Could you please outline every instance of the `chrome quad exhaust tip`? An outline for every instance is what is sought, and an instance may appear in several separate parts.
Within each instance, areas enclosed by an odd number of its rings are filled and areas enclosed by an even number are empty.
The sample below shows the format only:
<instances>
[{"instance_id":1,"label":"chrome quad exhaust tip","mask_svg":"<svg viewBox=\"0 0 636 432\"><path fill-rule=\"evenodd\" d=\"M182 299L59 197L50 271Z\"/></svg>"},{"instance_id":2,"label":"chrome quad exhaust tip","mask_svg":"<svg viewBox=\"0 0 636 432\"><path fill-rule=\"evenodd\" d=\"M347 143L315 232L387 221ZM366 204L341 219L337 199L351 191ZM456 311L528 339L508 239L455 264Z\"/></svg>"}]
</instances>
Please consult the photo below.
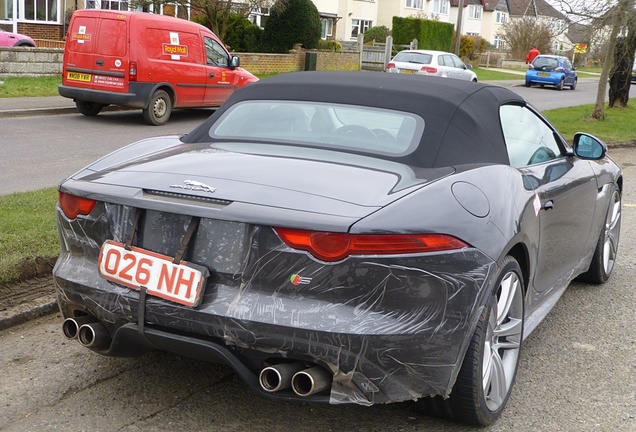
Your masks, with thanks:
<instances>
[{"instance_id":1,"label":"chrome quad exhaust tip","mask_svg":"<svg viewBox=\"0 0 636 432\"><path fill-rule=\"evenodd\" d=\"M62 330L65 337L70 340L75 340L78 336L80 327L85 324L93 323L97 322L97 319L91 316L81 316L79 317L74 317L65 319L62 325Z\"/></svg>"},{"instance_id":2,"label":"chrome quad exhaust tip","mask_svg":"<svg viewBox=\"0 0 636 432\"><path fill-rule=\"evenodd\" d=\"M110 346L111 338L105 326L98 322L87 323L80 326L77 338L81 345L88 348L95 349L102 349Z\"/></svg>"},{"instance_id":3,"label":"chrome quad exhaust tip","mask_svg":"<svg viewBox=\"0 0 636 432\"><path fill-rule=\"evenodd\" d=\"M330 387L332 380L332 374L322 367L316 366L295 373L291 383L292 389L298 396L305 397L318 393Z\"/></svg>"},{"instance_id":4,"label":"chrome quad exhaust tip","mask_svg":"<svg viewBox=\"0 0 636 432\"><path fill-rule=\"evenodd\" d=\"M289 388L291 385L292 377L298 372L306 368L302 363L283 363L281 364L274 365L264 368L259 375L259 381L263 390L270 392L275 392Z\"/></svg>"}]
</instances>

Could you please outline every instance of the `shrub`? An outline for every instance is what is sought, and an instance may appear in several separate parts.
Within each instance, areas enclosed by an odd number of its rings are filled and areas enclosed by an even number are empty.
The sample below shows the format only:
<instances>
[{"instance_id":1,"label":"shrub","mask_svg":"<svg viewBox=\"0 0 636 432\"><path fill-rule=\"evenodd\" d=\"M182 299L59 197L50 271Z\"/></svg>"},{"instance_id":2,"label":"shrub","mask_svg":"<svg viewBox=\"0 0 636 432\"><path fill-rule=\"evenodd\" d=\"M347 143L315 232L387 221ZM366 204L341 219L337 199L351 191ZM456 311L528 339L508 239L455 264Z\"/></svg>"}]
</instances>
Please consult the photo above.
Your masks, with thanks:
<instances>
[{"instance_id":1,"label":"shrub","mask_svg":"<svg viewBox=\"0 0 636 432\"><path fill-rule=\"evenodd\" d=\"M318 49L322 50L335 51L339 51L342 49L342 45L337 41L331 40L320 40L319 42Z\"/></svg>"},{"instance_id":2,"label":"shrub","mask_svg":"<svg viewBox=\"0 0 636 432\"><path fill-rule=\"evenodd\" d=\"M322 28L319 13L316 7L311 0L278 0L270 10L270 16L266 23L263 35L263 42L262 47L264 51L285 53L297 43L301 44L307 49L313 49L317 48L321 37Z\"/></svg>"},{"instance_id":3,"label":"shrub","mask_svg":"<svg viewBox=\"0 0 636 432\"><path fill-rule=\"evenodd\" d=\"M252 23L244 16L237 14L232 14L228 22L228 28L223 42L231 51L238 52L257 52L259 47L262 31L258 26Z\"/></svg>"},{"instance_id":4,"label":"shrub","mask_svg":"<svg viewBox=\"0 0 636 432\"><path fill-rule=\"evenodd\" d=\"M368 43L374 41L381 42L385 42L387 37L391 35L390 29L385 26L376 26L378 27L373 27L367 30L364 34L364 43Z\"/></svg>"}]
</instances>

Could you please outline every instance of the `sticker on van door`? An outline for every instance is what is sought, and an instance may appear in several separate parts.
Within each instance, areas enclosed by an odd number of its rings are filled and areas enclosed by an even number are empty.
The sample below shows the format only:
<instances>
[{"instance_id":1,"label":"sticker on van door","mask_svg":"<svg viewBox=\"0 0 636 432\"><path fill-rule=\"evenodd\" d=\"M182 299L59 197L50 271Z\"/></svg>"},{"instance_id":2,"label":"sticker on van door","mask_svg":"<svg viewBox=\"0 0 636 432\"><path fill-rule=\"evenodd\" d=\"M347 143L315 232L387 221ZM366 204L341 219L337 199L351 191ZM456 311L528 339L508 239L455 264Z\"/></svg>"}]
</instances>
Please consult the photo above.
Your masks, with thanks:
<instances>
[{"instance_id":1,"label":"sticker on van door","mask_svg":"<svg viewBox=\"0 0 636 432\"><path fill-rule=\"evenodd\" d=\"M163 43L163 54L170 55L172 60L180 60L182 56L187 57L188 53L188 49L186 45L181 45L179 41L179 34L176 32L170 32L170 44Z\"/></svg>"},{"instance_id":2,"label":"sticker on van door","mask_svg":"<svg viewBox=\"0 0 636 432\"><path fill-rule=\"evenodd\" d=\"M77 33L73 33L72 36L73 40L77 40L78 43L83 43L86 41L90 41L91 37L91 35L86 33L86 26L79 26L78 32Z\"/></svg>"}]
</instances>

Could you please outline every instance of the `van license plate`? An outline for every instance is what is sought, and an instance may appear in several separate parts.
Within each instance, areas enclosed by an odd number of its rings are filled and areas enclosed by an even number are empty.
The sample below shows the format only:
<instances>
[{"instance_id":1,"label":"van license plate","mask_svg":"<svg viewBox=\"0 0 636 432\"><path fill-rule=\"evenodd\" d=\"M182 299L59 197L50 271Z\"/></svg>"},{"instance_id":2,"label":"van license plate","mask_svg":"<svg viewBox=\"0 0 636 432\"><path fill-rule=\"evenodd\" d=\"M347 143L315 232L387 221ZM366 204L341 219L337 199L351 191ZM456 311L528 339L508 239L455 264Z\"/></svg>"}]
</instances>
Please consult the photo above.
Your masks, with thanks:
<instances>
[{"instance_id":1,"label":"van license plate","mask_svg":"<svg viewBox=\"0 0 636 432\"><path fill-rule=\"evenodd\" d=\"M185 260L175 265L172 258L161 254L135 247L128 250L120 243L108 240L102 246L98 259L98 267L99 273L103 278L132 289L139 290L143 285L147 290L148 294L191 307L198 306L201 300L206 277L200 270L187 266Z\"/></svg>"},{"instance_id":2,"label":"van license plate","mask_svg":"<svg viewBox=\"0 0 636 432\"><path fill-rule=\"evenodd\" d=\"M67 79L76 81L87 82L91 82L92 77L91 74L72 72L67 72Z\"/></svg>"}]
</instances>

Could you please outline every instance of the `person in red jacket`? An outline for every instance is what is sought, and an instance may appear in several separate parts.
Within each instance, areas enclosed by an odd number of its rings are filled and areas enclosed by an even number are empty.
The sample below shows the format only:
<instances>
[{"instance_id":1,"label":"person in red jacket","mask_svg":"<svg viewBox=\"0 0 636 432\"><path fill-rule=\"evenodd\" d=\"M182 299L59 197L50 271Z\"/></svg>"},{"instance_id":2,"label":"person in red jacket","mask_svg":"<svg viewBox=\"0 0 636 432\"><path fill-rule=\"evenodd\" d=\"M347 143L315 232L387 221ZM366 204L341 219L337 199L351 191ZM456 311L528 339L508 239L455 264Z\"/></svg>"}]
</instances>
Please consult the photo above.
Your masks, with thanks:
<instances>
[{"instance_id":1,"label":"person in red jacket","mask_svg":"<svg viewBox=\"0 0 636 432\"><path fill-rule=\"evenodd\" d=\"M535 45L534 47L533 45L532 49L530 49L526 58L526 64L528 64L532 62L536 56L540 55L540 52Z\"/></svg>"}]
</instances>

